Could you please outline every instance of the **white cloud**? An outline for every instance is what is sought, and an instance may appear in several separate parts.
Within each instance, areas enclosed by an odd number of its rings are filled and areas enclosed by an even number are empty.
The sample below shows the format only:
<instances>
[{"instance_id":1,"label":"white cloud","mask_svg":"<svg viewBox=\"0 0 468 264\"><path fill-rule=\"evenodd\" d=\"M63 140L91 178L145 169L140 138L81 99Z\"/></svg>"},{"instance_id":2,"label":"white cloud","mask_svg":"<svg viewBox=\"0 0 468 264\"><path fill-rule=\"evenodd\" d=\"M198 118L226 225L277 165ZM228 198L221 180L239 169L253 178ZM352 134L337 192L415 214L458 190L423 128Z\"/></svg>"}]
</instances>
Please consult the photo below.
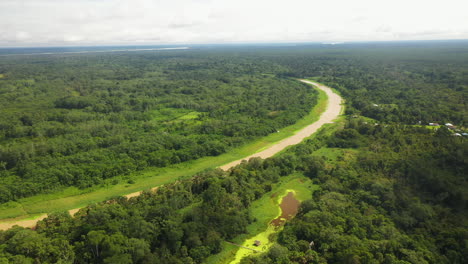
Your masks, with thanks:
<instances>
[{"instance_id":1,"label":"white cloud","mask_svg":"<svg viewBox=\"0 0 468 264\"><path fill-rule=\"evenodd\" d=\"M26 41L30 39L31 39L31 35L27 32L21 31L17 32L16 33L16 40L19 41Z\"/></svg>"},{"instance_id":2,"label":"white cloud","mask_svg":"<svg viewBox=\"0 0 468 264\"><path fill-rule=\"evenodd\" d=\"M275 41L284 42L307 41L331 41L468 38L468 17L465 12L468 8L468 2L464 0L447 0L443 1L425 0L329 0L325 1L309 0L175 0L167 1L155 0L0 0L0 46L69 45L131 44L135 42L142 44L237 42L254 42Z\"/></svg>"}]
</instances>

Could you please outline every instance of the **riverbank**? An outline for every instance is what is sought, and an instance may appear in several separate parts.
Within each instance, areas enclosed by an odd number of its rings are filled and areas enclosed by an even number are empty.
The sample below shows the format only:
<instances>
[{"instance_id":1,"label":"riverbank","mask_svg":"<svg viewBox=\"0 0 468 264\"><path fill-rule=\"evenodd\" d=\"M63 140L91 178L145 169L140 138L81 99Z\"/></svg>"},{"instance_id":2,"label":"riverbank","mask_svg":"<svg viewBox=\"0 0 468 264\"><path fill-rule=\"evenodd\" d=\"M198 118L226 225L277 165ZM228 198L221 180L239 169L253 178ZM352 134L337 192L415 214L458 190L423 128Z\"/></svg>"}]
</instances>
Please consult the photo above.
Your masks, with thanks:
<instances>
[{"instance_id":1,"label":"riverbank","mask_svg":"<svg viewBox=\"0 0 468 264\"><path fill-rule=\"evenodd\" d=\"M239 164L244 160L247 160L254 157L259 157L265 159L273 156L289 146L300 143L301 141L315 133L319 128L328 123L332 123L341 113L343 108L341 107L342 98L330 88L319 83L307 80L299 80L302 82L315 86L325 93L328 99L327 106L320 116L318 120L302 128L301 130L271 146L261 151L235 161L231 162L220 167L221 169L226 170Z\"/></svg>"},{"instance_id":2,"label":"riverbank","mask_svg":"<svg viewBox=\"0 0 468 264\"><path fill-rule=\"evenodd\" d=\"M188 177L200 171L218 167L226 169L236 165L245 159L258 156L265 158L264 153L271 156L291 145L296 144L312 134L324 124L332 122L341 113L341 98L328 87L323 85L305 80L301 81L318 87L319 95L317 104L309 114L294 124L282 129L279 133L275 133L219 156L213 157L207 157L165 168L157 168L138 173L137 180L133 185L127 183L97 187L86 190L80 190L72 187L58 193L43 195L21 199L17 202L9 203L0 207L0 229L7 229L14 225L29 227L33 225L30 218L35 215L37 219L46 217L46 212L63 211L71 211L76 212L77 209L93 203L101 202L117 196L136 196L143 190L147 190L176 180L182 177Z\"/></svg>"}]
</instances>

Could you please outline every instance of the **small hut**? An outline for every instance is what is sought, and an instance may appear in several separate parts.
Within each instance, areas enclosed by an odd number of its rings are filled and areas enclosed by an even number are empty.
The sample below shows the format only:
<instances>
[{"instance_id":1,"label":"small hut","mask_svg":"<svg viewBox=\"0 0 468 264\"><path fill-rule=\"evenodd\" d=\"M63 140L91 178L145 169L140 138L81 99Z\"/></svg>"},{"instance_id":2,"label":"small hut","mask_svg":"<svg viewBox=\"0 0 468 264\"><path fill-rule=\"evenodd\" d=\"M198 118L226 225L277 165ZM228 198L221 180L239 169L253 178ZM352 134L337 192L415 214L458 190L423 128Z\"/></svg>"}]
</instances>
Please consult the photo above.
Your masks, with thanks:
<instances>
[{"instance_id":1,"label":"small hut","mask_svg":"<svg viewBox=\"0 0 468 264\"><path fill-rule=\"evenodd\" d=\"M456 128L456 126L454 126L454 125L450 123L446 123L445 125L447 128L452 130Z\"/></svg>"},{"instance_id":2,"label":"small hut","mask_svg":"<svg viewBox=\"0 0 468 264\"><path fill-rule=\"evenodd\" d=\"M254 245L258 247L259 246L261 245L261 241L257 240L255 240Z\"/></svg>"}]
</instances>

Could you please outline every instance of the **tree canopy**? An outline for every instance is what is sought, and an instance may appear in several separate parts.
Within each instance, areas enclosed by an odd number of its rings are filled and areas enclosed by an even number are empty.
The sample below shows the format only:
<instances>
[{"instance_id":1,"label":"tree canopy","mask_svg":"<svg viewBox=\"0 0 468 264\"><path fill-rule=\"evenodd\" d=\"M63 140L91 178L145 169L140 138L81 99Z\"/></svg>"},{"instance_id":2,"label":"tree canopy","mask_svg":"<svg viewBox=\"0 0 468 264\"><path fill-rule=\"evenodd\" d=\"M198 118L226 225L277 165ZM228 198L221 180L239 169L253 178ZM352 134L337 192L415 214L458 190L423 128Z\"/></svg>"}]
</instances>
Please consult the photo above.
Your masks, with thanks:
<instances>
[{"instance_id":1,"label":"tree canopy","mask_svg":"<svg viewBox=\"0 0 468 264\"><path fill-rule=\"evenodd\" d=\"M468 148L466 137L460 134L467 133L468 49L464 43L355 44L331 46L301 45L294 47L249 47L211 48L153 54L145 52L91 55L66 55L13 57L0 61L0 96L2 111L0 119L0 182L0 201L6 201L71 185L83 187L100 184L107 179L152 166L160 167L209 155L217 155L256 137L273 132L305 115L317 101L310 88L288 77L312 77L338 90L346 100L346 115L335 124L328 125L313 137L269 159L254 158L227 171L210 169L130 199L119 197L83 208L73 218L66 212L56 212L40 222L34 230L17 227L0 232L0 263L203 263L208 256L221 252L229 240L248 232L247 227L256 220L251 213L251 204L271 190L284 176L302 173L320 187L310 198L302 202L298 214L277 234L271 237L274 244L267 252L242 259L240 263L466 263L468 259L468 188L466 180ZM429 122L442 125L428 127Z\"/></svg>"}]
</instances>

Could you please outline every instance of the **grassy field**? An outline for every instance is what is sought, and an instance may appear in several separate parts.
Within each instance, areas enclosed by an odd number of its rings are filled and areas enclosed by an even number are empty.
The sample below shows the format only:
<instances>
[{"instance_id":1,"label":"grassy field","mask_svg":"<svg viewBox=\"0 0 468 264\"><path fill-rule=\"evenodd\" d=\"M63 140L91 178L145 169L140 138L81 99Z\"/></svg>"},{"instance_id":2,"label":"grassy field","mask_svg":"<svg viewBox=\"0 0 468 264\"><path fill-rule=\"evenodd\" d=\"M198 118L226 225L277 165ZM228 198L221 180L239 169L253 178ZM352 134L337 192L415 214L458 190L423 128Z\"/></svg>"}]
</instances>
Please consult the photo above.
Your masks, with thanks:
<instances>
[{"instance_id":1,"label":"grassy field","mask_svg":"<svg viewBox=\"0 0 468 264\"><path fill-rule=\"evenodd\" d=\"M324 157L327 161L329 163L335 163L336 161L343 160L349 160L351 156L352 157L356 155L357 155L358 151L357 149L345 148L331 148L323 147L314 152L312 155L317 156Z\"/></svg>"},{"instance_id":2,"label":"grassy field","mask_svg":"<svg viewBox=\"0 0 468 264\"><path fill-rule=\"evenodd\" d=\"M327 103L327 98L324 92L319 89L318 102L309 114L294 124L284 128L278 133L271 134L254 142L232 150L227 153L214 157L206 157L196 160L182 163L172 166L164 168L153 168L130 175L120 179L118 184L111 184L110 181L105 184L82 190L72 187L67 188L60 192L49 194L44 194L21 199L16 202L7 203L0 206L0 219L15 218L27 218L32 215L57 211L64 211L85 206L90 204L107 200L113 197L120 196L147 189L174 181L182 177L188 177L198 172L208 169L217 167L242 158L260 151L293 134L302 128L317 120L322 112L326 109ZM187 115L191 118L196 114L184 113L177 117L177 118ZM135 183L131 184L126 183L128 179L132 179Z\"/></svg>"},{"instance_id":3,"label":"grassy field","mask_svg":"<svg viewBox=\"0 0 468 264\"><path fill-rule=\"evenodd\" d=\"M257 220L247 227L248 233L237 237L232 242L250 248L254 248L253 244L256 239L262 242L258 250L265 251L274 244L275 240L274 235L279 232L282 228L275 228L269 224L274 219L281 215L281 210L279 206L284 196L290 192L294 192L296 200L303 201L311 198L313 191L318 189L318 185L313 185L310 179L300 174L294 174L283 178L278 182L271 191L258 200L252 203L251 208L251 215ZM231 244L223 243L224 250L221 252L208 258L205 263L209 264L238 263L244 257L253 254L262 254L256 253L251 250L240 248Z\"/></svg>"},{"instance_id":4,"label":"grassy field","mask_svg":"<svg viewBox=\"0 0 468 264\"><path fill-rule=\"evenodd\" d=\"M191 111L187 109L171 108L167 108L159 110L155 110L151 112L152 118L153 116L152 120L158 122L167 122L179 120L189 120L198 118L201 112Z\"/></svg>"}]
</instances>

